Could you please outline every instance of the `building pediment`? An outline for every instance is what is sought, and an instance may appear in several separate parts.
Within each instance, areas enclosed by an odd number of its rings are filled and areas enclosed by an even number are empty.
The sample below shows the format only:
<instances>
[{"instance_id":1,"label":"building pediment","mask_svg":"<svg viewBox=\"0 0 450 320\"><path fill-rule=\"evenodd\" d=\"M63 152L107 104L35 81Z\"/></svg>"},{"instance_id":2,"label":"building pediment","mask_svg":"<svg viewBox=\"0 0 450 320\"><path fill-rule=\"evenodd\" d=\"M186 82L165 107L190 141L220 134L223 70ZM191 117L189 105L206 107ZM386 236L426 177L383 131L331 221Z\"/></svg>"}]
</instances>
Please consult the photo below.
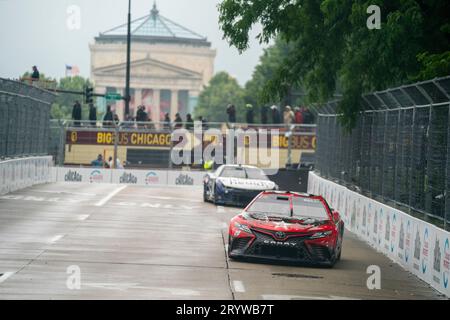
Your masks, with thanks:
<instances>
[{"instance_id":1,"label":"building pediment","mask_svg":"<svg viewBox=\"0 0 450 320\"><path fill-rule=\"evenodd\" d=\"M163 62L148 57L144 59L130 62L130 69L131 77L148 78L172 78L197 79L202 79L202 75L200 73ZM95 76L124 77L126 72L126 64L124 63L99 68L92 70Z\"/></svg>"}]
</instances>

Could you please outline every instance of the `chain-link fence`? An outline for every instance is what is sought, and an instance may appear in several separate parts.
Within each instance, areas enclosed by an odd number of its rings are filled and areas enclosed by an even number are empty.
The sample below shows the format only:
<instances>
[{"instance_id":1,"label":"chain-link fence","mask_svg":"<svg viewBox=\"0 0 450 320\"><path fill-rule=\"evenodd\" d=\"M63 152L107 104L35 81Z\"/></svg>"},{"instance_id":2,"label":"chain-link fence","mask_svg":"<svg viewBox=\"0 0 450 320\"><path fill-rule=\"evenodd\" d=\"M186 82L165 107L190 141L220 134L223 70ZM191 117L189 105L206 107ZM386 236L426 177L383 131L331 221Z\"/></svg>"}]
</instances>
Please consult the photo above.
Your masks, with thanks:
<instances>
[{"instance_id":1,"label":"chain-link fence","mask_svg":"<svg viewBox=\"0 0 450 320\"><path fill-rule=\"evenodd\" d=\"M444 228L450 218L450 76L363 95L361 102L363 110L358 118L355 128L349 133L340 126L339 116L336 111L338 101L329 102L320 109L317 133L317 169L322 176L337 181L376 199L427 219L436 218L444 222Z\"/></svg>"},{"instance_id":2,"label":"chain-link fence","mask_svg":"<svg viewBox=\"0 0 450 320\"><path fill-rule=\"evenodd\" d=\"M50 108L54 95L47 91L16 81L0 78L0 158L8 158L39 155L44 155L48 153L49 130Z\"/></svg>"}]
</instances>

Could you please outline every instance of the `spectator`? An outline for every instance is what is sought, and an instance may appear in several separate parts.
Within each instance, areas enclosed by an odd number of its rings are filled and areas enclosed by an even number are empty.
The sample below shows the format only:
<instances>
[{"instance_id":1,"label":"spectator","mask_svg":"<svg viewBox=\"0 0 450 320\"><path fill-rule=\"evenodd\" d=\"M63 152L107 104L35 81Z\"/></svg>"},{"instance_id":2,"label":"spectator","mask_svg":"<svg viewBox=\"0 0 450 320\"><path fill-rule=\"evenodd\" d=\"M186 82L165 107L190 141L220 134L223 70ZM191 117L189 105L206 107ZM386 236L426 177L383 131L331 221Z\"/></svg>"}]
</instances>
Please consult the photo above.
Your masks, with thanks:
<instances>
[{"instance_id":1,"label":"spectator","mask_svg":"<svg viewBox=\"0 0 450 320\"><path fill-rule=\"evenodd\" d=\"M73 107L72 114L72 120L74 120L73 124L75 125L73 126L79 127L82 116L82 110L81 105L79 101L76 101Z\"/></svg>"},{"instance_id":2,"label":"spectator","mask_svg":"<svg viewBox=\"0 0 450 320\"><path fill-rule=\"evenodd\" d=\"M33 66L32 69L33 71L31 77L32 81L38 81L40 78L40 74L37 68L37 66Z\"/></svg>"},{"instance_id":3,"label":"spectator","mask_svg":"<svg viewBox=\"0 0 450 320\"><path fill-rule=\"evenodd\" d=\"M113 118L113 114L111 110L111 106L109 104L107 107L107 110L103 119L103 125L106 127L108 127L112 125Z\"/></svg>"},{"instance_id":4,"label":"spectator","mask_svg":"<svg viewBox=\"0 0 450 320\"><path fill-rule=\"evenodd\" d=\"M148 115L146 111L145 110L145 106L141 105L140 107L139 105L136 116L136 121L139 122L146 122L148 117ZM144 124L142 123L138 123L138 127L144 126Z\"/></svg>"},{"instance_id":5,"label":"spectator","mask_svg":"<svg viewBox=\"0 0 450 320\"><path fill-rule=\"evenodd\" d=\"M181 129L183 126L183 121L179 113L176 113L174 123L174 129Z\"/></svg>"},{"instance_id":6,"label":"spectator","mask_svg":"<svg viewBox=\"0 0 450 320\"><path fill-rule=\"evenodd\" d=\"M185 129L190 130L191 130L195 127L194 126L193 120L191 114L187 114L186 118Z\"/></svg>"},{"instance_id":7,"label":"spectator","mask_svg":"<svg viewBox=\"0 0 450 320\"><path fill-rule=\"evenodd\" d=\"M283 116L284 122L286 125L290 125L294 122L295 118L295 116L290 106L286 106L285 109Z\"/></svg>"},{"instance_id":8,"label":"spectator","mask_svg":"<svg viewBox=\"0 0 450 320\"><path fill-rule=\"evenodd\" d=\"M307 108L303 107L302 110L303 110L302 115L303 113L303 122L306 124L313 124L315 119L314 120L314 116L311 111Z\"/></svg>"},{"instance_id":9,"label":"spectator","mask_svg":"<svg viewBox=\"0 0 450 320\"><path fill-rule=\"evenodd\" d=\"M228 115L228 122L231 123L235 123L236 121L236 110L234 105L230 104L229 106L228 104L226 111Z\"/></svg>"},{"instance_id":10,"label":"spectator","mask_svg":"<svg viewBox=\"0 0 450 320\"><path fill-rule=\"evenodd\" d=\"M113 158L114 157L110 156L108 162L109 168L114 169L124 169L123 165L122 165L120 160L117 156L116 160L116 164L115 168L113 165L114 163Z\"/></svg>"},{"instance_id":11,"label":"spectator","mask_svg":"<svg viewBox=\"0 0 450 320\"><path fill-rule=\"evenodd\" d=\"M295 123L298 124L302 124L303 122L303 115L299 107L295 107Z\"/></svg>"},{"instance_id":12,"label":"spectator","mask_svg":"<svg viewBox=\"0 0 450 320\"><path fill-rule=\"evenodd\" d=\"M267 106L263 106L261 109L261 123L263 124L267 124L268 120L268 108Z\"/></svg>"},{"instance_id":13,"label":"spectator","mask_svg":"<svg viewBox=\"0 0 450 320\"><path fill-rule=\"evenodd\" d=\"M208 120L206 118L202 118L202 129L204 130L208 130L209 128Z\"/></svg>"},{"instance_id":14,"label":"spectator","mask_svg":"<svg viewBox=\"0 0 450 320\"><path fill-rule=\"evenodd\" d=\"M120 122L120 120L117 114L114 114L114 122L115 126L119 126Z\"/></svg>"},{"instance_id":15,"label":"spectator","mask_svg":"<svg viewBox=\"0 0 450 320\"><path fill-rule=\"evenodd\" d=\"M274 104L271 108L272 112L272 123L275 124L280 124L281 122L281 116L277 106L275 105Z\"/></svg>"},{"instance_id":16,"label":"spectator","mask_svg":"<svg viewBox=\"0 0 450 320\"><path fill-rule=\"evenodd\" d=\"M246 104L246 120L248 124L253 124L254 122L253 106L250 104Z\"/></svg>"},{"instance_id":17,"label":"spectator","mask_svg":"<svg viewBox=\"0 0 450 320\"><path fill-rule=\"evenodd\" d=\"M96 167L103 167L104 165L104 163L103 158L101 154L99 154L97 158L98 159L96 159L91 162L91 166Z\"/></svg>"},{"instance_id":18,"label":"spectator","mask_svg":"<svg viewBox=\"0 0 450 320\"><path fill-rule=\"evenodd\" d=\"M91 126L96 126L97 116L97 110L93 103L89 104L89 118Z\"/></svg>"},{"instance_id":19,"label":"spectator","mask_svg":"<svg viewBox=\"0 0 450 320\"><path fill-rule=\"evenodd\" d=\"M166 113L164 118L163 125L164 130L166 130L170 131L171 127L171 125L169 113Z\"/></svg>"}]
</instances>

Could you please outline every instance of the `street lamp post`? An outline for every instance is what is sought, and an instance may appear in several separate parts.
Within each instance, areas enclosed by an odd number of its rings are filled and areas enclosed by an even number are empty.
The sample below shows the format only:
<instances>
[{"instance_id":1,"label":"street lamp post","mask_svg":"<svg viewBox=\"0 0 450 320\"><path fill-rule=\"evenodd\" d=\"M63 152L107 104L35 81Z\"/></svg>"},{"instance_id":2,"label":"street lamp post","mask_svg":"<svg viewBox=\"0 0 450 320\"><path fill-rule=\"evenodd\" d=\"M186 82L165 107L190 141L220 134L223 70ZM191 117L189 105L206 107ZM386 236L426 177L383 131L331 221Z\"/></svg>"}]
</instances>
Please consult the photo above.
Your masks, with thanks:
<instances>
[{"instance_id":1,"label":"street lamp post","mask_svg":"<svg viewBox=\"0 0 450 320\"><path fill-rule=\"evenodd\" d=\"M128 13L128 19L127 40L127 51L126 72L126 76L125 95L125 121L126 119L129 114L130 92L130 58L131 36L131 0L129 0Z\"/></svg>"}]
</instances>

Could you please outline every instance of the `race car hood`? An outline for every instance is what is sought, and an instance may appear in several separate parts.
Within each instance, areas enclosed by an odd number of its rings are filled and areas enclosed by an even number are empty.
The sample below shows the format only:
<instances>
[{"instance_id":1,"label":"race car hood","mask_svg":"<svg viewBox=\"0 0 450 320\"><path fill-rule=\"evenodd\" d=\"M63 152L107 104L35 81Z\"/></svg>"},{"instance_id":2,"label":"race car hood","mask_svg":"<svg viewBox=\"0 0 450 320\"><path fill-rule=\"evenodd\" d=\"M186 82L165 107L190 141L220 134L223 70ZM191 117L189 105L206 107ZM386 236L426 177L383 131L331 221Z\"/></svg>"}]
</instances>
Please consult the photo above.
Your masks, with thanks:
<instances>
[{"instance_id":1,"label":"race car hood","mask_svg":"<svg viewBox=\"0 0 450 320\"><path fill-rule=\"evenodd\" d=\"M267 180L246 179L240 178L225 177L221 177L217 179L217 180L223 183L224 187L233 188L247 190L271 190L275 188L275 183L271 181Z\"/></svg>"},{"instance_id":2,"label":"race car hood","mask_svg":"<svg viewBox=\"0 0 450 320\"><path fill-rule=\"evenodd\" d=\"M267 220L255 219L248 216L248 221L250 226L260 229L265 229L269 231L295 232L301 232L299 233L308 232L314 232L327 230L331 228L331 225L329 221L309 220L299 221L295 219L289 222L289 219L283 220Z\"/></svg>"}]
</instances>

